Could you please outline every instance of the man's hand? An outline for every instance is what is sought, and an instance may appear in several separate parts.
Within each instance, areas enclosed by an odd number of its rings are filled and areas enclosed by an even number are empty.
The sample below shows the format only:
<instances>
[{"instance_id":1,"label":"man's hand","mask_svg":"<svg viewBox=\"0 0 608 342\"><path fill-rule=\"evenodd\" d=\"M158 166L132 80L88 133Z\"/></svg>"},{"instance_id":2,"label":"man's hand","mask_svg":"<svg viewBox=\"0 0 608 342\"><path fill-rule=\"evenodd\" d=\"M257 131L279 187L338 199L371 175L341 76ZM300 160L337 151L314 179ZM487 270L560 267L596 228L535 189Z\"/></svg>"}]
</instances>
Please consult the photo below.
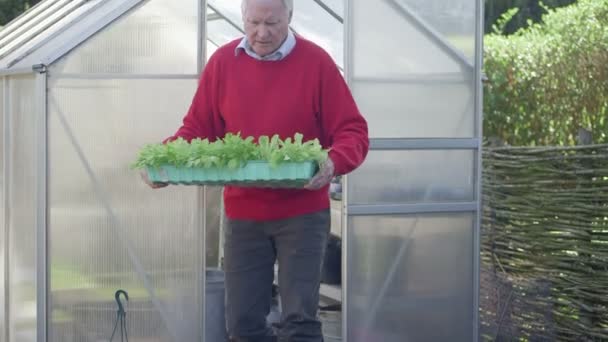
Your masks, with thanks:
<instances>
[{"instance_id":1,"label":"man's hand","mask_svg":"<svg viewBox=\"0 0 608 342\"><path fill-rule=\"evenodd\" d=\"M333 161L329 158L321 165L319 170L313 178L309 182L304 188L310 190L316 190L320 189L326 185L330 183L334 176L334 172L335 170Z\"/></svg>"},{"instance_id":2,"label":"man's hand","mask_svg":"<svg viewBox=\"0 0 608 342\"><path fill-rule=\"evenodd\" d=\"M168 184L166 183L157 183L151 182L148 176L147 171L144 170L140 172L140 175L142 179L147 185L153 189L163 188L164 187L168 186Z\"/></svg>"}]
</instances>

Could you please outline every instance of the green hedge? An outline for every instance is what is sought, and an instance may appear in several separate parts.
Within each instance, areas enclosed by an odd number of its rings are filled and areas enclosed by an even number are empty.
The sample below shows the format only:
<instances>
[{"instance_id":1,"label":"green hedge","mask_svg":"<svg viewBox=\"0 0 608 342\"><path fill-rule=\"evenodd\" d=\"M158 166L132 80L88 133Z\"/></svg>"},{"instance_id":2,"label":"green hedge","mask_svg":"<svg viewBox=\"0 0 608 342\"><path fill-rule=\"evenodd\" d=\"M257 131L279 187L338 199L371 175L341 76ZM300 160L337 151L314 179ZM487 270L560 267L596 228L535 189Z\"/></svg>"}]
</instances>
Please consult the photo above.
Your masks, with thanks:
<instances>
[{"instance_id":1,"label":"green hedge","mask_svg":"<svg viewBox=\"0 0 608 342\"><path fill-rule=\"evenodd\" d=\"M608 0L581 0L573 5L549 11L543 18L543 24L535 24L508 36L492 34L486 36L484 70L489 79L486 85L484 94L485 136L498 139L510 145L571 145L576 143L579 129L583 128L592 131L594 143L608 143Z\"/></svg>"}]
</instances>

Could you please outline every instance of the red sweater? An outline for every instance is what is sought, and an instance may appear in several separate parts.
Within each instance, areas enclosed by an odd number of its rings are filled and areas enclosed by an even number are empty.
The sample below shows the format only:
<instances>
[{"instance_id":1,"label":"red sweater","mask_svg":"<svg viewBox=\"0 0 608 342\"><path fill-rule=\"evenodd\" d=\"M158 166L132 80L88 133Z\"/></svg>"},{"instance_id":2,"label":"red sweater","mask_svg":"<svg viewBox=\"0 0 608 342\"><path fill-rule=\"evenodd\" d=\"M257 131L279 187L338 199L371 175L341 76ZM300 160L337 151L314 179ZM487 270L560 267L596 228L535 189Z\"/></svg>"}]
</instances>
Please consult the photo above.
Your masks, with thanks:
<instances>
[{"instance_id":1,"label":"red sweater","mask_svg":"<svg viewBox=\"0 0 608 342\"><path fill-rule=\"evenodd\" d=\"M335 175L346 174L360 165L367 155L369 143L367 123L361 115L343 78L330 56L322 49L310 41L297 37L297 42L293 51L280 61L258 61L242 52L235 56L235 49L239 41L234 41L220 48L210 59L203 72L191 106L183 121L183 125L170 140L179 137L190 140L196 137L214 139L223 137L227 132L240 133L242 137L280 134L280 138L293 137L298 131L304 135L304 140L318 138L323 146L331 149L329 155L335 165ZM329 208L328 186L319 190L248 188L225 186L224 196L226 213L229 218L261 221L287 218Z\"/></svg>"}]
</instances>

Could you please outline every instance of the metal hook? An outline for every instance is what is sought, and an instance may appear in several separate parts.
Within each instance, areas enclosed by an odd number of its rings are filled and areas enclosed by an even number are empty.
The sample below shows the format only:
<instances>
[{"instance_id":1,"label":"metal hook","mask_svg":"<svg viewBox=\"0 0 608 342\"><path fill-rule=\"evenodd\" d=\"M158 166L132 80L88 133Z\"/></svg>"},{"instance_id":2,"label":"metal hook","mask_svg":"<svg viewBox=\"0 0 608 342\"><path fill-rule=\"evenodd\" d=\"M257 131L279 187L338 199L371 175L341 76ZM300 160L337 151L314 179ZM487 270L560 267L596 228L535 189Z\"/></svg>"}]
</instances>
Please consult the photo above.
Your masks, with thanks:
<instances>
[{"instance_id":1,"label":"metal hook","mask_svg":"<svg viewBox=\"0 0 608 342\"><path fill-rule=\"evenodd\" d=\"M126 300L128 301L129 299L128 293L125 291L120 289L115 292L115 299L119 308L117 313L125 315L125 311L122 303L120 299L120 294L123 294Z\"/></svg>"}]
</instances>

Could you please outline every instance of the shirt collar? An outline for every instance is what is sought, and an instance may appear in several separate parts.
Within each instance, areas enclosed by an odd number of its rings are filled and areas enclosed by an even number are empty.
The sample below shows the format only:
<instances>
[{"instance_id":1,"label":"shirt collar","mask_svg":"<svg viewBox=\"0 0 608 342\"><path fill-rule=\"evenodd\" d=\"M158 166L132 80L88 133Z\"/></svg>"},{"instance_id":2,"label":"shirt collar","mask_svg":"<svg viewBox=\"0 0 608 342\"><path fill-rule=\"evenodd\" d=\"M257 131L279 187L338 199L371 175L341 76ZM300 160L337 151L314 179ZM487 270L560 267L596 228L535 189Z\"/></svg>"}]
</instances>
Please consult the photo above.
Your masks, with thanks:
<instances>
[{"instance_id":1,"label":"shirt collar","mask_svg":"<svg viewBox=\"0 0 608 342\"><path fill-rule=\"evenodd\" d=\"M238 45L235 50L235 55L238 56L241 51L245 51L249 56L258 60L267 61L277 61L285 58L288 54L292 52L296 44L296 40L295 36L291 30L289 30L287 37L281 46L274 52L266 56L262 57L255 53L251 47L246 37L243 37Z\"/></svg>"}]
</instances>

